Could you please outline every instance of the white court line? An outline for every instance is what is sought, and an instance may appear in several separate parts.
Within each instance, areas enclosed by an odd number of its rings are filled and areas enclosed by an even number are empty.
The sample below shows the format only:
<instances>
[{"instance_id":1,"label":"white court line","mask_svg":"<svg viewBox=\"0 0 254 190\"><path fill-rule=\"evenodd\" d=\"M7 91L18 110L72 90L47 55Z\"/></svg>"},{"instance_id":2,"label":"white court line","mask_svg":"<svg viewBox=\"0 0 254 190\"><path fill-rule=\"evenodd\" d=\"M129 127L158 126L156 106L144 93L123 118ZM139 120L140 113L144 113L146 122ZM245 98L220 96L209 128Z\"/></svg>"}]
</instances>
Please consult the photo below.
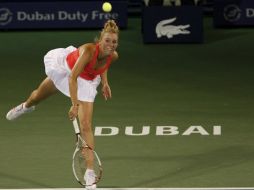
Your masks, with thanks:
<instances>
[{"instance_id":1,"label":"white court line","mask_svg":"<svg viewBox=\"0 0 254 190\"><path fill-rule=\"evenodd\" d=\"M254 187L223 187L205 188L200 187L198 188L98 188L95 190L254 190ZM1 190L85 190L85 188L30 188L24 189L20 188L22 189L0 189Z\"/></svg>"}]
</instances>

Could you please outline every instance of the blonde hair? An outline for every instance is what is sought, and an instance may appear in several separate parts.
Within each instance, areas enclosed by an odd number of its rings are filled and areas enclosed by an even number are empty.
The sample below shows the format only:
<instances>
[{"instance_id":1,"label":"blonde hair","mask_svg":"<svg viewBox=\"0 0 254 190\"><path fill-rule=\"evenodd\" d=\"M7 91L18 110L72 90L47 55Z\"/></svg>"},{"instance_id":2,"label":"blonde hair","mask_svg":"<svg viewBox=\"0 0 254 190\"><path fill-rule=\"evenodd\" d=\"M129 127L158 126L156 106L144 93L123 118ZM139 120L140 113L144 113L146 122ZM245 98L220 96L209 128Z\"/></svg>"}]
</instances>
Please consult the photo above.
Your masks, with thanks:
<instances>
[{"instance_id":1,"label":"blonde hair","mask_svg":"<svg viewBox=\"0 0 254 190\"><path fill-rule=\"evenodd\" d=\"M97 42L101 40L102 36L106 33L114 33L118 35L119 35L119 29L115 21L113 20L107 20L105 24L104 25L103 29L101 30L99 38L97 37L95 38L95 42Z\"/></svg>"},{"instance_id":2,"label":"blonde hair","mask_svg":"<svg viewBox=\"0 0 254 190\"><path fill-rule=\"evenodd\" d=\"M112 33L119 34L119 29L115 21L113 20L108 20L104 25L104 27L101 32L101 36L105 33L107 32Z\"/></svg>"}]
</instances>

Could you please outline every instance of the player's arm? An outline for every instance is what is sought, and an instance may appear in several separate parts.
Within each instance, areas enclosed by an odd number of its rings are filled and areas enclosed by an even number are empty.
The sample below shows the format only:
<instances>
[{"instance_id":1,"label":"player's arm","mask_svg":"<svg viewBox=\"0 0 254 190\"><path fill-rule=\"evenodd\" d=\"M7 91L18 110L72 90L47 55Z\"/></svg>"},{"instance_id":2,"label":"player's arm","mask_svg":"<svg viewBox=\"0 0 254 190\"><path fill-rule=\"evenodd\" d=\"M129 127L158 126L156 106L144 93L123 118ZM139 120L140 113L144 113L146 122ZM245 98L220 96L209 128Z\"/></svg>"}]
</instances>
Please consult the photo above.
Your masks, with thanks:
<instances>
[{"instance_id":1,"label":"player's arm","mask_svg":"<svg viewBox=\"0 0 254 190\"><path fill-rule=\"evenodd\" d=\"M93 48L89 46L85 46L80 49L80 55L76 62L74 67L73 68L69 77L69 88L71 101L73 106L77 106L78 105L77 90L77 79L78 77L84 69L85 66L89 63L92 58Z\"/></svg>"},{"instance_id":2,"label":"player's arm","mask_svg":"<svg viewBox=\"0 0 254 190\"><path fill-rule=\"evenodd\" d=\"M103 95L105 99L106 101L107 99L112 97L111 91L108 81L108 69L104 71L101 75L102 91ZM118 59L118 55L117 52L114 52L112 59L112 60L111 64L117 60Z\"/></svg>"},{"instance_id":3,"label":"player's arm","mask_svg":"<svg viewBox=\"0 0 254 190\"><path fill-rule=\"evenodd\" d=\"M102 86L108 84L108 80L107 73L108 69L106 70L101 74L101 78L102 80L101 79ZM115 51L112 56L112 59L111 64L117 60L118 58L118 53Z\"/></svg>"}]
</instances>

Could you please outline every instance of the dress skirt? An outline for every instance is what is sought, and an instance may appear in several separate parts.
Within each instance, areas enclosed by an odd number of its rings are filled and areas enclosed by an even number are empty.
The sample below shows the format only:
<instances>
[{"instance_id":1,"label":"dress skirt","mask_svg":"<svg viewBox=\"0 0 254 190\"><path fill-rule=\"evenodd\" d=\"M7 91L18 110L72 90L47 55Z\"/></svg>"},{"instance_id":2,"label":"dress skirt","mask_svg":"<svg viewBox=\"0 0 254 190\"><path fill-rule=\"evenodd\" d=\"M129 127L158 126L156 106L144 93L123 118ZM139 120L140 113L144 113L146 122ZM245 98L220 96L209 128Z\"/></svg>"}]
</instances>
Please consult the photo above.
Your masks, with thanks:
<instances>
[{"instance_id":1,"label":"dress skirt","mask_svg":"<svg viewBox=\"0 0 254 190\"><path fill-rule=\"evenodd\" d=\"M77 49L76 48L72 46L70 46L66 48L60 48L54 49L48 52L44 57L44 62L46 75L52 80L58 90L62 92L66 96L70 97L69 88L69 76L71 72L70 68L69 68L67 63L66 60L67 55L73 51ZM102 78L98 75L95 79L91 80L87 80L83 78L79 77L77 79L78 88L77 93L78 100L88 102L94 102L95 98L97 94L97 88L100 83L101 79Z\"/></svg>"}]
</instances>

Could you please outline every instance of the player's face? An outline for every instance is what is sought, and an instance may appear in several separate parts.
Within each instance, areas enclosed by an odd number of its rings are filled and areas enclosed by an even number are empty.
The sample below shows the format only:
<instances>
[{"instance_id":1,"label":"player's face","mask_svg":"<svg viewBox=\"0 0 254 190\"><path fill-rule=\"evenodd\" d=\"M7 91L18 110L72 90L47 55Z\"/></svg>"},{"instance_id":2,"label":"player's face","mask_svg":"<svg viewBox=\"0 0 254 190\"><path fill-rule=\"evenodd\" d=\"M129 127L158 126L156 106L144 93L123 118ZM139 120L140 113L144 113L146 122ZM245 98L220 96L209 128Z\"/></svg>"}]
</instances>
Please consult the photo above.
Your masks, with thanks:
<instances>
[{"instance_id":1,"label":"player's face","mask_svg":"<svg viewBox=\"0 0 254 190\"><path fill-rule=\"evenodd\" d=\"M102 37L100 42L101 46L102 49L105 55L108 55L113 53L116 49L118 45L118 35L114 33L110 33L106 32L108 33L104 33Z\"/></svg>"}]
</instances>

